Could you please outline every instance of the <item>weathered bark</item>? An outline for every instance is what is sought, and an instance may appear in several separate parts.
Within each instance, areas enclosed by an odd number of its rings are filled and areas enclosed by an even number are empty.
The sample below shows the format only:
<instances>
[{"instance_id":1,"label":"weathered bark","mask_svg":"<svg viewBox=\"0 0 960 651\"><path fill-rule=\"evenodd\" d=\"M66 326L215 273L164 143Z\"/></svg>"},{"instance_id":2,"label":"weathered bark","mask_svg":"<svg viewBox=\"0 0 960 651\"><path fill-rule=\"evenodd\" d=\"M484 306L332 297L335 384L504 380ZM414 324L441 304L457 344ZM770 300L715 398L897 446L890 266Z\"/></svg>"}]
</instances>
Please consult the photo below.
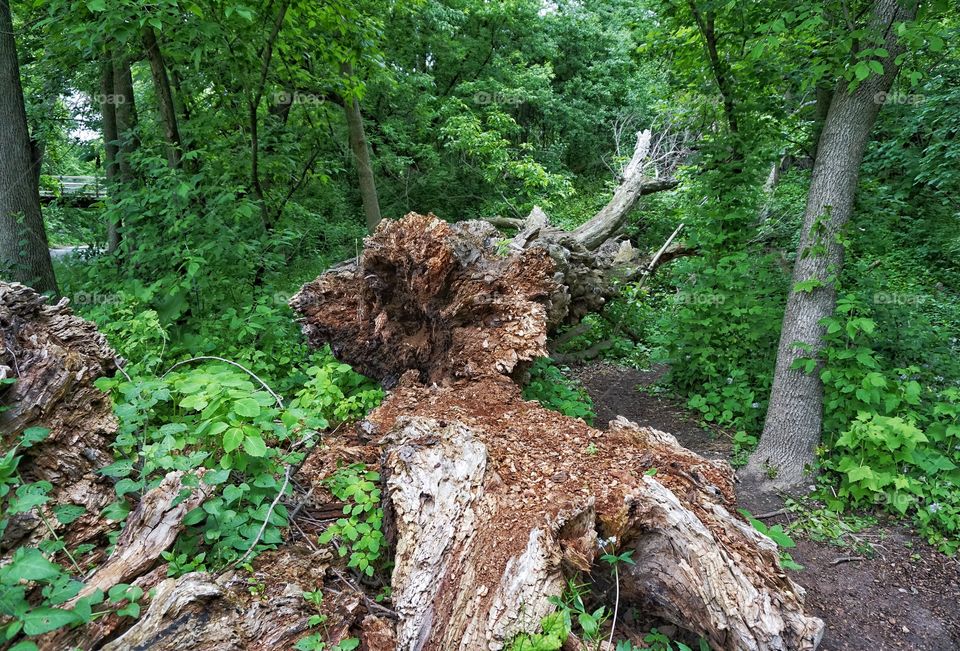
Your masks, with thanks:
<instances>
[{"instance_id":1,"label":"weathered bark","mask_svg":"<svg viewBox=\"0 0 960 651\"><path fill-rule=\"evenodd\" d=\"M820 139L810 185L801 236L782 328L774 377L764 430L744 474L769 489L793 488L804 482L806 469L815 462L814 451L821 438L823 389L819 362L810 374L794 366L796 359L804 357L817 359L823 347L824 328L820 322L834 312L836 298L834 280L842 270L844 249L838 238L852 214L861 163L881 104L875 100L877 94L889 90L898 71L894 61L903 50L892 27L897 22L910 19L916 13L916 3L902 7L899 0L880 0L875 4L872 28L885 36L885 47L889 53L882 75L871 75L849 93L844 80L834 93ZM795 290L797 283L815 281L816 285L811 291Z\"/></svg>"},{"instance_id":2,"label":"weathered bark","mask_svg":"<svg viewBox=\"0 0 960 651\"><path fill-rule=\"evenodd\" d=\"M132 76L131 65L129 57L123 54L118 54L113 57L114 69L113 79L114 86L115 111L118 137L120 141L120 147L118 153L118 168L120 181L127 183L133 181L135 177L131 157L139 147L139 140L136 131L138 121Z\"/></svg>"},{"instance_id":3,"label":"weathered bark","mask_svg":"<svg viewBox=\"0 0 960 651\"><path fill-rule=\"evenodd\" d=\"M171 168L180 168L182 161L184 150L176 109L165 61L154 31L150 26L144 26L142 36L145 53L150 65L154 88L157 98L158 106L167 144L168 164Z\"/></svg>"},{"instance_id":4,"label":"weathered bark","mask_svg":"<svg viewBox=\"0 0 960 651\"><path fill-rule=\"evenodd\" d=\"M85 507L87 512L67 529L48 513L47 519L70 546L95 540L106 531L107 523L98 515L114 498L112 483L96 471L112 462L110 445L116 426L109 397L92 385L95 380L116 370L114 353L93 324L73 315L64 302L48 306L44 297L23 285L0 282L0 376L18 380L0 395L7 410L0 413L0 433L5 453L16 441L16 436L29 427L45 427L51 431L47 439L24 451L19 470L25 481L48 481L54 486L47 508L64 503ZM19 546L34 545L49 533L37 514L29 512L13 517L0 542L0 550L6 551Z\"/></svg>"},{"instance_id":5,"label":"weathered bark","mask_svg":"<svg viewBox=\"0 0 960 651\"><path fill-rule=\"evenodd\" d=\"M0 183L0 273L3 279L31 284L41 291L56 294L58 290L41 211L38 186L40 157L36 155L29 135L9 0L0 0L0 117Z\"/></svg>"},{"instance_id":6,"label":"weathered bark","mask_svg":"<svg viewBox=\"0 0 960 651\"><path fill-rule=\"evenodd\" d=\"M357 169L361 198L365 215L368 232L373 233L381 218L377 189L361 112L359 102L355 95L351 94L344 98L344 111L348 128L349 144ZM341 65L341 73L348 78L353 75L353 68L348 62Z\"/></svg>"},{"instance_id":7,"label":"weathered bark","mask_svg":"<svg viewBox=\"0 0 960 651\"><path fill-rule=\"evenodd\" d=\"M628 216L642 196L653 193L671 189L677 186L677 180L670 178L650 178L643 173L643 161L650 154L652 133L648 130L637 134L637 142L632 159L625 169L620 184L615 191L612 200L592 218L574 231L573 235L584 248L593 251L619 234L626 222Z\"/></svg>"},{"instance_id":8,"label":"weathered bark","mask_svg":"<svg viewBox=\"0 0 960 651\"><path fill-rule=\"evenodd\" d=\"M501 649L515 634L532 631L552 608L548 598L562 591L567 575L599 569L597 538L614 538L617 552L633 549L638 568L621 577L621 594L627 603L707 638L716 649L814 649L822 635L823 622L803 614L803 591L780 570L776 546L734 514L733 471L725 462L708 461L680 447L672 436L617 420L605 433L523 399L509 376L522 361L545 354L546 333L558 283L551 257L541 248L498 254L487 224L469 222L451 226L435 218L412 215L396 222L383 221L355 265L338 268L303 288L290 304L303 315L304 329L312 344L330 343L339 358L396 388L360 429L382 446L386 495L397 533L392 583L394 607L399 615L397 649Z\"/></svg>"}]
</instances>

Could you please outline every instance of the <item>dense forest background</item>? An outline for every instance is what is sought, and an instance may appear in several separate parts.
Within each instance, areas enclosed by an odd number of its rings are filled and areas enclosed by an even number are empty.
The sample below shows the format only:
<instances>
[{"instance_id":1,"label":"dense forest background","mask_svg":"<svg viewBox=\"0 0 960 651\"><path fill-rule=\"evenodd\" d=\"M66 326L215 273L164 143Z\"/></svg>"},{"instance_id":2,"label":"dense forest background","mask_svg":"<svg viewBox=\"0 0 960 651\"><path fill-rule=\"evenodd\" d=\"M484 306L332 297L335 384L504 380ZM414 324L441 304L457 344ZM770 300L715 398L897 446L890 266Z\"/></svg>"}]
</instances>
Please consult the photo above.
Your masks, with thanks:
<instances>
[{"instance_id":1,"label":"dense forest background","mask_svg":"<svg viewBox=\"0 0 960 651\"><path fill-rule=\"evenodd\" d=\"M681 398L719 436L733 438L735 465L744 465L762 437L784 428L767 412L778 378L799 373L818 385L800 411L823 414L797 463L820 468L813 490L832 513L863 507L904 517L926 539L950 555L960 547L960 25L953 2L923 3L885 24L877 22L889 1L720 2L716 0L396 1L40 0L9 5L26 116L39 170L45 235L5 223L9 251L52 247L55 278L17 270L17 254L4 254L5 274L67 298L80 314L96 322L128 365L109 383L126 438L117 442L117 520L125 516L126 496L156 484L165 469L204 466L241 471L244 491L225 483L219 506L193 518L171 556L179 571L224 566L241 558L282 476L280 444L300 422L320 430L359 417L383 396L379 388L324 352L308 351L288 302L297 289L335 263L356 256L370 227L413 211L452 221L522 219L539 205L555 224L573 230L608 204L642 131L651 130L657 147L646 174L673 179L676 187L643 197L622 232L637 250L657 251L678 226L682 252L648 278L622 283L618 297L558 334L554 360L535 363L527 395L563 412L590 419L590 401L563 368L598 358L641 369L664 364L670 370L656 390ZM863 156L838 149L837 160L850 163L834 177L852 181L850 216L834 224L836 202L804 221L824 133L864 135ZM786 306L824 295L805 353L783 354L780 332L801 322L804 312ZM59 186L61 176L102 176L106 196L80 204ZM166 370L198 356L223 358L248 369L292 405L279 426L268 396L240 370L215 359ZM218 412L220 394L247 390L254 401L239 413ZM876 109L841 118L839 106L876 85L863 104ZM796 275L820 245L830 262L808 277ZM284 523L278 521L256 545L276 544ZM778 470L764 458L760 478L776 482ZM198 427L212 434L209 444L193 440ZM356 561L362 572L378 558L373 553Z\"/></svg>"}]
</instances>

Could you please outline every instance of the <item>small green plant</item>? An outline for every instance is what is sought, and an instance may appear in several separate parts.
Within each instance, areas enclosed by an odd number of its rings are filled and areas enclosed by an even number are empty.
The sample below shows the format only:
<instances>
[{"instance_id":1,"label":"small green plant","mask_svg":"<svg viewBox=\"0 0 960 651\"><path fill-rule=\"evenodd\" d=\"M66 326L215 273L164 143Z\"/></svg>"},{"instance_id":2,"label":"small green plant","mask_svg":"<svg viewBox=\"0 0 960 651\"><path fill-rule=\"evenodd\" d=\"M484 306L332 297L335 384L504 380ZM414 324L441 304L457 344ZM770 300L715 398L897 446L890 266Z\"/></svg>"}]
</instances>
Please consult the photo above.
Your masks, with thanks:
<instances>
[{"instance_id":1,"label":"small green plant","mask_svg":"<svg viewBox=\"0 0 960 651\"><path fill-rule=\"evenodd\" d=\"M782 525L767 526L766 524L755 518L746 509L739 509L739 511L750 523L756 530L765 535L775 542L780 550L780 563L784 568L799 571L803 569L803 566L796 562L786 550L796 547L796 543L783 528Z\"/></svg>"},{"instance_id":2,"label":"small green plant","mask_svg":"<svg viewBox=\"0 0 960 651\"><path fill-rule=\"evenodd\" d=\"M323 594L321 590L303 592L304 600L314 608L316 612L308 618L308 626L312 628L321 627L323 630L312 633L301 639L294 646L295 651L352 651L360 646L359 638L348 638L331 647L326 644L326 624L328 617L322 612Z\"/></svg>"},{"instance_id":3,"label":"small green plant","mask_svg":"<svg viewBox=\"0 0 960 651\"><path fill-rule=\"evenodd\" d=\"M510 651L559 651L567 641L571 630L566 626L563 613L558 611L550 614L541 620L540 625L541 632L530 634L522 634L516 637L507 648Z\"/></svg>"},{"instance_id":4,"label":"small green plant","mask_svg":"<svg viewBox=\"0 0 960 651\"><path fill-rule=\"evenodd\" d=\"M673 640L668 636L659 631L657 628L653 628L644 636L643 641L651 651L693 651L690 646L679 641ZM710 651L710 647L708 642L704 638L700 638L698 645L699 651ZM637 647L625 643L622 648L619 644L616 651L640 651Z\"/></svg>"},{"instance_id":5,"label":"small green plant","mask_svg":"<svg viewBox=\"0 0 960 651\"><path fill-rule=\"evenodd\" d=\"M540 358L535 361L530 370L531 380L523 391L523 398L529 400L536 400L545 407L571 417L582 419L591 425L595 417L592 400L587 393L579 384L565 376L560 368L556 366L547 358Z\"/></svg>"},{"instance_id":6,"label":"small green plant","mask_svg":"<svg viewBox=\"0 0 960 651\"><path fill-rule=\"evenodd\" d=\"M346 503L343 510L344 516L328 527L320 537L320 542L325 545L339 538L338 554L342 557L350 554L348 565L369 576L374 576L377 562L383 554L386 542L382 532L383 512L381 505L381 492L377 484L380 480L379 473L367 470L364 464L358 463L340 468L324 482L334 496Z\"/></svg>"},{"instance_id":7,"label":"small green plant","mask_svg":"<svg viewBox=\"0 0 960 651\"><path fill-rule=\"evenodd\" d=\"M831 510L814 503L809 497L796 500L787 498L784 506L791 512L791 521L786 530L788 534L801 534L816 542L825 542L835 546L851 550L857 554L869 557L874 553L872 544L865 538L864 531L877 523L876 518L853 513L844 513Z\"/></svg>"},{"instance_id":8,"label":"small green plant","mask_svg":"<svg viewBox=\"0 0 960 651\"><path fill-rule=\"evenodd\" d=\"M598 646L601 639L601 627L611 616L610 612L604 605L590 611L586 606L584 599L586 595L586 586L570 580L566 591L559 597L554 596L549 598L550 603L556 606L561 615L566 630L573 631L574 618L581 631L584 642Z\"/></svg>"}]
</instances>

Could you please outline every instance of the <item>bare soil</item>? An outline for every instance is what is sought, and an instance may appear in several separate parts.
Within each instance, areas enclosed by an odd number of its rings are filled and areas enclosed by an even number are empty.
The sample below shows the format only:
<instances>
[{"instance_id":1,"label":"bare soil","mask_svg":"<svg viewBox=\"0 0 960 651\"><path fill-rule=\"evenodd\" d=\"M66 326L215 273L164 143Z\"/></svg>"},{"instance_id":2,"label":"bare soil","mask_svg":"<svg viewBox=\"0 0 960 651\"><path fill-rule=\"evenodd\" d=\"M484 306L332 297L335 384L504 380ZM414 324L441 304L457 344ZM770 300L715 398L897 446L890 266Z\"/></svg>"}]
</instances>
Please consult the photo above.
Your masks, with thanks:
<instances>
[{"instance_id":1,"label":"bare soil","mask_svg":"<svg viewBox=\"0 0 960 651\"><path fill-rule=\"evenodd\" d=\"M960 651L960 562L937 551L896 521L885 521L861 533L872 543L873 555L868 557L846 548L799 537L791 556L805 568L790 575L807 590L806 605L808 612L825 620L826 632L820 648L827 651L880 651L906 649L925 651ZM663 376L665 368L643 371L598 362L573 369L572 375L581 381L593 400L600 428L619 414L641 425L673 433L682 444L703 456L729 458L732 450L731 438L724 433L712 431L698 423L697 415L684 407L682 403L646 390ZM738 503L757 515L778 510L777 502L751 494L746 486L738 484ZM767 524L788 524L789 513L764 519Z\"/></svg>"}]
</instances>

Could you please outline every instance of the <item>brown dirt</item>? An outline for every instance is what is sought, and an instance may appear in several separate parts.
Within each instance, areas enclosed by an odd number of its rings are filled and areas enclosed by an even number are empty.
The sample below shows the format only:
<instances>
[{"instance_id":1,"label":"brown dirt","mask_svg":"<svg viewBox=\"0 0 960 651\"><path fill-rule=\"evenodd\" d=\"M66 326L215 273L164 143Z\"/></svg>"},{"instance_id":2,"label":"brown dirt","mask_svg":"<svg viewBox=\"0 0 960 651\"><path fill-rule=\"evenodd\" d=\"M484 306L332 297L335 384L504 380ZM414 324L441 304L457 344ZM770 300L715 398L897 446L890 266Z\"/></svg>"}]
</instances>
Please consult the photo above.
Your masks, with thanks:
<instances>
[{"instance_id":1,"label":"brown dirt","mask_svg":"<svg viewBox=\"0 0 960 651\"><path fill-rule=\"evenodd\" d=\"M927 651L955 651L960 648L960 560L944 556L896 522L885 522L863 532L863 536L875 541L873 558L863 558L853 551L795 536L798 546L790 552L805 569L791 573L792 578L807 589L806 604L810 613L824 619L827 629L820 649L827 651L880 651L904 649ZM600 426L620 414L639 424L674 433L680 443L705 456L729 458L731 447L729 437L712 432L698 424L696 416L676 401L636 390L651 385L663 376L664 368L642 371L600 363L575 368L571 374L582 382L593 400ZM738 503L754 513L771 511L770 503L746 492L744 485L738 485ZM786 523L790 514L764 520L767 524Z\"/></svg>"}]
</instances>

